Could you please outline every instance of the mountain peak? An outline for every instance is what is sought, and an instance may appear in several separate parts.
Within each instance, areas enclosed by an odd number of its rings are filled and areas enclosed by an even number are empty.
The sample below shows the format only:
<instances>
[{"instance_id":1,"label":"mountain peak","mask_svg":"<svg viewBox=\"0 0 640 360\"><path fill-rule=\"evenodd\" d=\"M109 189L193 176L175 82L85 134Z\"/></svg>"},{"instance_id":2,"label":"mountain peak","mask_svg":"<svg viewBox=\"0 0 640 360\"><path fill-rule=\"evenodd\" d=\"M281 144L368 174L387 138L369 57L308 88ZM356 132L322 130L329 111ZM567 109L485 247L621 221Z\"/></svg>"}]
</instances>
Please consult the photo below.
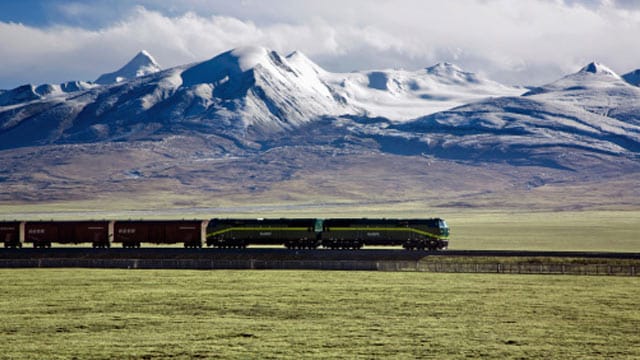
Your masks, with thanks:
<instances>
[{"instance_id":1,"label":"mountain peak","mask_svg":"<svg viewBox=\"0 0 640 360\"><path fill-rule=\"evenodd\" d=\"M447 62L441 62L427 68L426 69L427 72L432 74L441 75L457 73L462 73L464 72L461 68L454 64Z\"/></svg>"},{"instance_id":2,"label":"mountain peak","mask_svg":"<svg viewBox=\"0 0 640 360\"><path fill-rule=\"evenodd\" d=\"M252 46L240 47L225 52L188 68L181 74L183 81L183 86L188 86L205 83L214 84L221 82L225 82L231 78L236 78L242 74L254 68L258 65L267 66L270 60L270 54L274 53L262 47Z\"/></svg>"},{"instance_id":3,"label":"mountain peak","mask_svg":"<svg viewBox=\"0 0 640 360\"><path fill-rule=\"evenodd\" d=\"M427 68L425 70L427 74L435 76L439 78L443 78L447 81L453 82L461 84L466 83L479 83L482 81L475 73L466 72L456 65L448 62L441 62Z\"/></svg>"},{"instance_id":4,"label":"mountain peak","mask_svg":"<svg viewBox=\"0 0 640 360\"><path fill-rule=\"evenodd\" d=\"M635 86L640 86L640 68L636 70L628 73L622 76L623 79L628 83Z\"/></svg>"},{"instance_id":5,"label":"mountain peak","mask_svg":"<svg viewBox=\"0 0 640 360\"><path fill-rule=\"evenodd\" d=\"M615 77L619 77L615 72L606 66L597 62L591 62L582 68L578 73L582 74L586 73L599 74L611 76Z\"/></svg>"},{"instance_id":6,"label":"mountain peak","mask_svg":"<svg viewBox=\"0 0 640 360\"><path fill-rule=\"evenodd\" d=\"M594 94L604 91L603 89L610 87L616 88L627 83L621 77L608 67L598 62L591 62L583 67L577 72L567 75L562 78L551 83L534 88L522 96L531 96L552 93L555 99L562 98L562 94L569 92L573 94L577 91L583 93L588 92ZM570 96L571 100L575 95Z\"/></svg>"},{"instance_id":7,"label":"mountain peak","mask_svg":"<svg viewBox=\"0 0 640 360\"><path fill-rule=\"evenodd\" d=\"M147 66L154 66L160 68L160 67L156 61L150 53L145 50L141 50L141 51L136 54L136 56L126 65Z\"/></svg>"},{"instance_id":8,"label":"mountain peak","mask_svg":"<svg viewBox=\"0 0 640 360\"><path fill-rule=\"evenodd\" d=\"M269 60L269 54L272 52L263 47L255 46L245 46L236 48L230 51L230 54L236 58L240 69L243 72L253 68L259 64L266 64Z\"/></svg>"},{"instance_id":9,"label":"mountain peak","mask_svg":"<svg viewBox=\"0 0 640 360\"><path fill-rule=\"evenodd\" d=\"M130 79L151 74L160 71L161 67L151 55L145 50L140 50L126 65L114 72L101 75L95 82L102 85L106 85L118 83Z\"/></svg>"}]
</instances>

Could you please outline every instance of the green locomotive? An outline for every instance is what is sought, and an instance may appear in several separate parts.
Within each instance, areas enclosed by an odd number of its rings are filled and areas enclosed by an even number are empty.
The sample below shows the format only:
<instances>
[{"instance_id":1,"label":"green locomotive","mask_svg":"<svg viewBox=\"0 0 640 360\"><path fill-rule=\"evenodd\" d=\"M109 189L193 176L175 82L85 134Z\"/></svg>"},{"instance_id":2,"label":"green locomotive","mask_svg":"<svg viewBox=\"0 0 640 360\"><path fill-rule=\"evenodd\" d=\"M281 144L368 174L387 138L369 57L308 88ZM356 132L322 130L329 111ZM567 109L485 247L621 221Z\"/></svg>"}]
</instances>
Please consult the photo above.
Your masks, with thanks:
<instances>
[{"instance_id":1,"label":"green locomotive","mask_svg":"<svg viewBox=\"0 0 640 360\"><path fill-rule=\"evenodd\" d=\"M206 245L223 248L243 248L250 245L282 245L291 249L314 249L321 246L332 249L358 249L364 246L402 246L406 249L429 250L442 250L448 248L449 228L444 220L439 218L427 219L369 219L365 218L317 219L312 218L296 219L279 218L281 219L212 219L209 223L207 228Z\"/></svg>"}]
</instances>

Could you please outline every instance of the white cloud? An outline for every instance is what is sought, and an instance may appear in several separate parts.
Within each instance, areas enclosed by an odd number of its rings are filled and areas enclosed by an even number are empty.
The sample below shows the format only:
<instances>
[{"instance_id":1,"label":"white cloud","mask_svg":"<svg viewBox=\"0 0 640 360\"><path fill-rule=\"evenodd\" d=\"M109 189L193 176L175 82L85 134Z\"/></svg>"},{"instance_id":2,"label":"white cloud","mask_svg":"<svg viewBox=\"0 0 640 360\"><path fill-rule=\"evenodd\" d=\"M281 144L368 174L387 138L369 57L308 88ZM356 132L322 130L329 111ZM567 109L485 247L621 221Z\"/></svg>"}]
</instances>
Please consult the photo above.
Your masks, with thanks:
<instances>
[{"instance_id":1,"label":"white cloud","mask_svg":"<svg viewBox=\"0 0 640 360\"><path fill-rule=\"evenodd\" d=\"M471 71L483 72L495 79L510 83L536 84L552 80L565 73L575 71L586 62L597 59L621 73L640 67L640 47L636 46L636 37L640 32L640 12L627 4L621 7L612 1L582 3L553 0L526 1L492 0L429 1L417 0L390 1L386 0L265 1L249 0L233 3L218 1L187 0L179 3L199 11L170 15L138 6L112 25L95 30L65 26L57 26L41 29L13 23L0 23L0 89L25 83L58 82L78 79L93 80L101 73L115 70L141 49L148 49L164 67L204 60L233 47L245 45L262 45L284 53L299 49L328 70L337 71L390 67L419 68L441 61L454 62ZM62 9L67 12L87 12L86 5L72 4ZM149 7L157 1L147 0Z\"/></svg>"}]
</instances>

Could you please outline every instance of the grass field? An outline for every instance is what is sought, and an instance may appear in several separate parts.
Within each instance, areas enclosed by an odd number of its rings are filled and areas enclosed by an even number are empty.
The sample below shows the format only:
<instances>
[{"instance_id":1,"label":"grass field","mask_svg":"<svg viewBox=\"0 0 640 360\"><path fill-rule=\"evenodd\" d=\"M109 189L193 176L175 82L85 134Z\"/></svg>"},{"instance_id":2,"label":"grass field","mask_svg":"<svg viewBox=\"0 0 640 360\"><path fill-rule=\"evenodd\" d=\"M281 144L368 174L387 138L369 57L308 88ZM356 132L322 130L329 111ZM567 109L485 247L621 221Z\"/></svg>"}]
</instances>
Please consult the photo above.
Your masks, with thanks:
<instances>
[{"instance_id":1,"label":"grass field","mask_svg":"<svg viewBox=\"0 0 640 360\"><path fill-rule=\"evenodd\" d=\"M511 213L497 212L454 212L443 214L450 224L452 231L451 249L535 250L640 252L640 211L570 211L568 212L515 212Z\"/></svg>"},{"instance_id":2,"label":"grass field","mask_svg":"<svg viewBox=\"0 0 640 360\"><path fill-rule=\"evenodd\" d=\"M534 276L364 272L277 271L190 271L50 270L0 270L0 304L3 313L0 325L0 359L73 359L258 358L546 358L615 359L640 357L640 313L637 309L637 300L640 296L640 279L627 277Z\"/></svg>"}]
</instances>

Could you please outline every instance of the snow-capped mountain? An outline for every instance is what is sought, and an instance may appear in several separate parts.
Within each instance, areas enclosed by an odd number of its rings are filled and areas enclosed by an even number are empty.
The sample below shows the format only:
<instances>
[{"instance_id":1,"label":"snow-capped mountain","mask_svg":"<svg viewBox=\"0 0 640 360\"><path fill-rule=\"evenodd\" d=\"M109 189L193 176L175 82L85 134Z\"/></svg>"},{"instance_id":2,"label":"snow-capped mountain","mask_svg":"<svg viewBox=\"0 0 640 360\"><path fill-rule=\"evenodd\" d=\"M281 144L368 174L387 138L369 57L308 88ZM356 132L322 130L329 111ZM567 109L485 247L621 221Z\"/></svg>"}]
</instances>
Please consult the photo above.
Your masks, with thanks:
<instances>
[{"instance_id":1,"label":"snow-capped mountain","mask_svg":"<svg viewBox=\"0 0 640 360\"><path fill-rule=\"evenodd\" d=\"M29 102L57 96L63 96L68 93L91 89L96 86L94 84L82 81L71 81L60 84L44 84L36 86L28 84L10 90L0 91L0 106L6 106L19 104L23 104Z\"/></svg>"},{"instance_id":2,"label":"snow-capped mountain","mask_svg":"<svg viewBox=\"0 0 640 360\"><path fill-rule=\"evenodd\" d=\"M524 91L522 88L510 87L497 83L472 73L466 72L453 64L441 63L428 68L417 71L393 70L384 70L357 72L346 74L333 74L323 73L322 78L335 92L349 104L356 109L355 113L369 117L384 117L395 122L405 121L468 103L492 97L521 95Z\"/></svg>"},{"instance_id":3,"label":"snow-capped mountain","mask_svg":"<svg viewBox=\"0 0 640 360\"><path fill-rule=\"evenodd\" d=\"M443 188L467 201L466 192L504 191L508 198L515 187L527 189L554 182L597 181L615 176L629 177L632 182L640 168L640 89L602 64L593 63L550 84L531 89L506 86L444 62L418 71L380 70L334 73L325 70L298 51L285 56L259 46L233 49L202 62L162 70L148 53L142 52L120 70L102 77L103 83L71 82L58 85L23 86L0 93L0 181L3 185L0 198L40 199L37 195L44 191L50 199L67 198L74 189L78 198L103 189L124 192L149 191L154 185L172 192L185 187L198 193L237 194L238 187L253 194L270 189L287 198L292 188L302 189L302 198L311 190L346 196L377 196L381 189L413 188L412 194L431 194L439 200ZM632 200L640 197L630 189ZM314 174L325 174L321 181Z\"/></svg>"},{"instance_id":4,"label":"snow-capped mountain","mask_svg":"<svg viewBox=\"0 0 640 360\"><path fill-rule=\"evenodd\" d=\"M331 125L350 130L352 135L389 143L415 141L411 153L436 152L458 157L532 158L528 155L535 149L554 147L578 148L599 153L620 154L638 151L640 118L640 88L631 85L604 65L593 63L559 80L524 93L522 88L508 87L463 70L452 64L442 63L418 71L388 70L336 73L327 72L298 51L285 56L261 47L245 47L228 51L203 62L160 71L154 59L144 50L119 71L100 77L114 79L115 83L101 86L78 82L59 85L23 86L0 95L0 148L9 148L21 146L120 140L157 139L176 134L208 134L236 139L253 150L285 133L323 119L336 119Z\"/></svg>"},{"instance_id":5,"label":"snow-capped mountain","mask_svg":"<svg viewBox=\"0 0 640 360\"><path fill-rule=\"evenodd\" d=\"M323 116L335 116L348 111L340 99L334 95L318 75L324 71L300 53L294 53L287 57L260 47L245 47L226 52L206 61L184 69L179 74L181 82L174 95L168 101L174 104L172 117L198 122L205 125L218 127L233 128L243 132L249 131L256 135L290 129Z\"/></svg>"},{"instance_id":6,"label":"snow-capped mountain","mask_svg":"<svg viewBox=\"0 0 640 360\"><path fill-rule=\"evenodd\" d=\"M596 154L613 154L636 157L640 150L640 90L626 83L614 72L600 64L592 63L577 72L550 84L539 87L519 97L507 97L491 99L434 114L400 126L388 127L385 131L398 130L395 136L418 139L432 149L439 149L443 156L508 160L572 167L572 153L586 151Z\"/></svg>"},{"instance_id":7,"label":"snow-capped mountain","mask_svg":"<svg viewBox=\"0 0 640 360\"><path fill-rule=\"evenodd\" d=\"M253 139L268 138L272 133L291 129L319 118L345 115L369 117L381 116L395 122L403 121L440 110L490 97L520 94L522 89L505 86L463 71L451 64L442 64L417 72L390 70L339 74L327 72L298 51L286 56L258 47L246 47L232 50L200 63L158 71L150 54L142 52L120 70L102 78L116 79L136 75L134 79L97 87L71 94L65 98L42 98L34 89L28 88L22 93L0 95L13 100L2 102L6 106L0 110L0 143L2 148L62 142L92 141L139 138L161 133L173 133L190 129ZM153 72L140 78L140 69L150 68Z\"/></svg>"},{"instance_id":8,"label":"snow-capped mountain","mask_svg":"<svg viewBox=\"0 0 640 360\"><path fill-rule=\"evenodd\" d=\"M528 92L523 96L532 96L540 100L548 100L582 108L588 112L627 121L640 126L640 88L631 85L614 72L605 66L597 63L590 63L579 71L550 84L541 87Z\"/></svg>"},{"instance_id":9,"label":"snow-capped mountain","mask_svg":"<svg viewBox=\"0 0 640 360\"><path fill-rule=\"evenodd\" d=\"M131 60L121 68L114 72L102 74L95 81L96 84L106 85L118 83L128 80L158 72L162 70L160 66L152 56L147 51L142 50Z\"/></svg>"}]
</instances>

